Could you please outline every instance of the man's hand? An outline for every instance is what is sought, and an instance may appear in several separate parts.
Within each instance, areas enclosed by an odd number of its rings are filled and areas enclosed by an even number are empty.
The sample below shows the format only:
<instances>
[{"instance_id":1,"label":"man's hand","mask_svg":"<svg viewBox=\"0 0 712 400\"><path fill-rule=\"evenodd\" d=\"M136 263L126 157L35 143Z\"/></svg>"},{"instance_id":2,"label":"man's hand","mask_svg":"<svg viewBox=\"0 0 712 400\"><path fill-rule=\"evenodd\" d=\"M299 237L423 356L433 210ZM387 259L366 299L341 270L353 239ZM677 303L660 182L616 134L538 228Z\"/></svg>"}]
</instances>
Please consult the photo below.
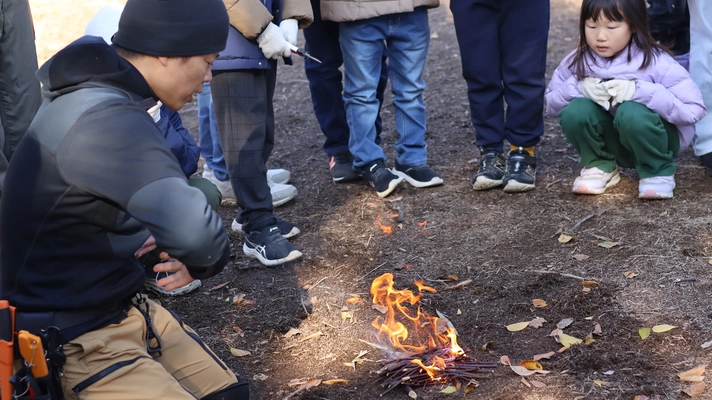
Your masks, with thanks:
<instances>
[{"instance_id":1,"label":"man's hand","mask_svg":"<svg viewBox=\"0 0 712 400\"><path fill-rule=\"evenodd\" d=\"M636 89L636 82L633 80L624 80L614 79L609 81L603 82L602 85L606 88L608 93L612 99L611 106L615 106L617 104L621 104L622 102L631 100L635 93Z\"/></svg>"},{"instance_id":2,"label":"man's hand","mask_svg":"<svg viewBox=\"0 0 712 400\"><path fill-rule=\"evenodd\" d=\"M278 26L270 22L263 32L256 39L265 57L269 59L277 59L280 57L291 57L291 50L283 32Z\"/></svg>"},{"instance_id":3,"label":"man's hand","mask_svg":"<svg viewBox=\"0 0 712 400\"><path fill-rule=\"evenodd\" d=\"M155 265L152 270L157 273L162 272L173 272L168 276L161 279L156 282L157 286L162 287L167 291L174 290L189 284L195 280L195 279L191 277L185 265L181 262L170 257L166 252L162 252L159 257L165 261Z\"/></svg>"},{"instance_id":4,"label":"man's hand","mask_svg":"<svg viewBox=\"0 0 712 400\"><path fill-rule=\"evenodd\" d=\"M598 104L606 110L609 110L610 106L610 100L612 96L609 93L607 88L602 85L600 78L587 77L579 82L579 89L584 96L589 99Z\"/></svg>"},{"instance_id":5,"label":"man's hand","mask_svg":"<svg viewBox=\"0 0 712 400\"><path fill-rule=\"evenodd\" d=\"M149 236L145 243L135 252L135 258L139 258L148 253L156 248L156 244L155 239L152 235L150 236Z\"/></svg>"},{"instance_id":6,"label":"man's hand","mask_svg":"<svg viewBox=\"0 0 712 400\"><path fill-rule=\"evenodd\" d=\"M296 46L297 42L298 26L298 21L295 19L285 19L279 24L279 28L282 30L285 40L292 45Z\"/></svg>"}]
</instances>

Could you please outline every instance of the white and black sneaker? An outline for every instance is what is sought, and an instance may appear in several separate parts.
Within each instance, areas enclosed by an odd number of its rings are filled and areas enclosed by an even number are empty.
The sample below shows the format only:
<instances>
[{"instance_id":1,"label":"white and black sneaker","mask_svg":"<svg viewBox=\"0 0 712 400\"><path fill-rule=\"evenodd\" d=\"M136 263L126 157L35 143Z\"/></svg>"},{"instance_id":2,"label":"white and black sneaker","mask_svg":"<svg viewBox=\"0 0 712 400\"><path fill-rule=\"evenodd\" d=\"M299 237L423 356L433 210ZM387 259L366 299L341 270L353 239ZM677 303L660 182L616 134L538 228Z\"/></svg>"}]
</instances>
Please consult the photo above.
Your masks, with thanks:
<instances>
[{"instance_id":1,"label":"white and black sneaker","mask_svg":"<svg viewBox=\"0 0 712 400\"><path fill-rule=\"evenodd\" d=\"M283 237L287 239L291 238L297 235L301 232L299 228L294 224L290 222L284 220L279 216L275 214L275 217L277 221L277 225ZM244 234L243 227L244 221L241 217L239 210L238 215L233 221L231 225L231 230L237 233Z\"/></svg>"},{"instance_id":2,"label":"white and black sneaker","mask_svg":"<svg viewBox=\"0 0 712 400\"><path fill-rule=\"evenodd\" d=\"M282 235L278 227L273 226L260 231L248 232L244 235L245 241L243 247L244 254L249 257L258 259L263 265L270 266L278 265L298 259L302 257L302 253L298 250L286 239Z\"/></svg>"},{"instance_id":3,"label":"white and black sneaker","mask_svg":"<svg viewBox=\"0 0 712 400\"><path fill-rule=\"evenodd\" d=\"M537 159L521 147L517 149L510 151L507 156L506 163L506 170L503 182L505 186L503 190L510 193L517 192L523 192L531 190L535 188L535 174Z\"/></svg>"},{"instance_id":4,"label":"white and black sneaker","mask_svg":"<svg viewBox=\"0 0 712 400\"><path fill-rule=\"evenodd\" d=\"M505 165L505 159L503 153L491 148L480 148L480 159L478 172L472 180L473 190L485 190L497 187L502 185L506 168Z\"/></svg>"},{"instance_id":5,"label":"white and black sneaker","mask_svg":"<svg viewBox=\"0 0 712 400\"><path fill-rule=\"evenodd\" d=\"M400 165L396 160L394 173L399 176L405 179L408 183L417 188L421 188L440 185L443 184L443 179L426 164L414 166L406 166Z\"/></svg>"},{"instance_id":6,"label":"white and black sneaker","mask_svg":"<svg viewBox=\"0 0 712 400\"><path fill-rule=\"evenodd\" d=\"M382 198L387 196L402 182L404 178L393 173L390 169L386 168L383 160L379 159L369 163L363 167L363 175L367 183L376 190L378 197Z\"/></svg>"}]
</instances>

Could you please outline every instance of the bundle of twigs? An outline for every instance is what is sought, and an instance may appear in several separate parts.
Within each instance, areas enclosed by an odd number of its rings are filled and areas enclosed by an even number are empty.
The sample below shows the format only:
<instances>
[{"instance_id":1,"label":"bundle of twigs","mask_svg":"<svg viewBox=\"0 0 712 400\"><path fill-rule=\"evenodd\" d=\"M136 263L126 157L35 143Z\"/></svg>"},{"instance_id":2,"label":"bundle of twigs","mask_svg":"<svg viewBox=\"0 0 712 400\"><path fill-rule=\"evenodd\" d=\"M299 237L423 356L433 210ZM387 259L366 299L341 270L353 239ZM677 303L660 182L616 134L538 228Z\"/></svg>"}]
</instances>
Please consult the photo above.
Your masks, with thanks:
<instances>
[{"instance_id":1,"label":"bundle of twigs","mask_svg":"<svg viewBox=\"0 0 712 400\"><path fill-rule=\"evenodd\" d=\"M487 377L487 374L492 373L497 363L483 363L477 362L466 355L452 355L449 348L440 348L428 353L416 354L387 361L377 372L379 381L386 390L382 395L402 384L407 390L411 391L410 386L424 386L435 383L444 384L468 381L474 379ZM428 366L432 365L436 357L444 360L445 367L438 370L435 378L431 378L429 374L418 364L413 363L413 360L419 359L423 365Z\"/></svg>"}]
</instances>

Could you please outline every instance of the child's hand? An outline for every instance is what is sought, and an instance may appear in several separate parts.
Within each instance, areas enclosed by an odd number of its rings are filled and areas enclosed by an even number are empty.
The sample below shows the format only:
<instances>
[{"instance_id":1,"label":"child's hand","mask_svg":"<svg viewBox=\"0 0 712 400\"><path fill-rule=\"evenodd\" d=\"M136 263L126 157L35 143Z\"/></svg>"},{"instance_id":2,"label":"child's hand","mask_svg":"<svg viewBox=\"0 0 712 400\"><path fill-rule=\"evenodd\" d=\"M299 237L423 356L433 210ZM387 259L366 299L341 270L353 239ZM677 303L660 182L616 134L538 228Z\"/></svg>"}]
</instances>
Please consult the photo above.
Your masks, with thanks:
<instances>
[{"instance_id":1,"label":"child's hand","mask_svg":"<svg viewBox=\"0 0 712 400\"><path fill-rule=\"evenodd\" d=\"M606 87L604 87L599 78L587 77L579 82L579 89L584 96L598 104L606 110L609 110L611 96Z\"/></svg>"},{"instance_id":2,"label":"child's hand","mask_svg":"<svg viewBox=\"0 0 712 400\"><path fill-rule=\"evenodd\" d=\"M624 80L614 79L609 81L604 82L601 84L605 87L612 98L611 106L614 106L623 102L631 100L636 90L636 82L633 80Z\"/></svg>"}]
</instances>

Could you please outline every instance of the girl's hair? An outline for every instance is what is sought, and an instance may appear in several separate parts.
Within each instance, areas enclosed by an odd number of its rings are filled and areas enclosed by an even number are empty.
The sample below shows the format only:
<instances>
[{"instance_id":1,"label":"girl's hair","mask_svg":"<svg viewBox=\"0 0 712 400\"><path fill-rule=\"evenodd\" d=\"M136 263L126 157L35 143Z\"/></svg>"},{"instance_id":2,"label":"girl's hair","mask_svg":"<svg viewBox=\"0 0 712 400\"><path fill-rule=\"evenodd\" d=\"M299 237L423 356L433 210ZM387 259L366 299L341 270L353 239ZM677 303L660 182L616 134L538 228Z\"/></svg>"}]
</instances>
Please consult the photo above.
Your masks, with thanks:
<instances>
[{"instance_id":1,"label":"girl's hair","mask_svg":"<svg viewBox=\"0 0 712 400\"><path fill-rule=\"evenodd\" d=\"M588 67L586 59L587 54L592 60L594 52L587 44L585 32L587 19L597 21L603 15L607 20L627 23L632 31L632 35L627 47L627 62L632 61L631 42L635 44L645 55L639 69L643 69L649 66L655 56L667 49L656 42L649 32L647 8L645 0L583 0L579 22L579 43L569 67L574 72L578 79L582 79L587 75Z\"/></svg>"}]
</instances>

